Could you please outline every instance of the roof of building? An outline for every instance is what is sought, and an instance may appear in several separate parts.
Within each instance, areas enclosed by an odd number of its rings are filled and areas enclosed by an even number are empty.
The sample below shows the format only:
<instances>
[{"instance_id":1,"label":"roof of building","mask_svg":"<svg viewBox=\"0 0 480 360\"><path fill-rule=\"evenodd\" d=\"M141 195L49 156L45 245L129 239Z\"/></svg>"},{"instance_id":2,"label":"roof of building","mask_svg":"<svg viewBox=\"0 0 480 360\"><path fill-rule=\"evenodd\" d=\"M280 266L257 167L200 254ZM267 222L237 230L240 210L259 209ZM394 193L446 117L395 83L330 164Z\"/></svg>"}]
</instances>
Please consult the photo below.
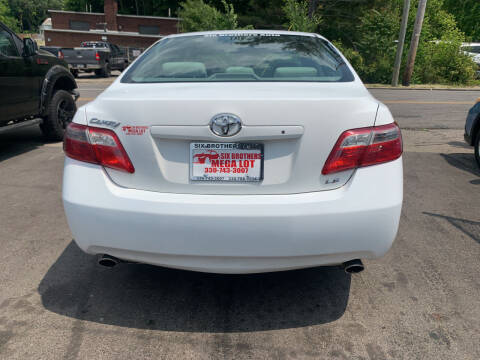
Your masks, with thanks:
<instances>
[{"instance_id":1,"label":"roof of building","mask_svg":"<svg viewBox=\"0 0 480 360\"><path fill-rule=\"evenodd\" d=\"M136 32L113 31L109 30L108 31L100 30L83 30L61 29L47 29L44 31L53 32L76 33L90 34L94 34L108 36L108 35L121 36L128 36L147 37L159 39L167 35L163 35L143 34Z\"/></svg>"},{"instance_id":2,"label":"roof of building","mask_svg":"<svg viewBox=\"0 0 480 360\"><path fill-rule=\"evenodd\" d=\"M52 26L52 22L51 18L47 18L42 22L41 26Z\"/></svg>"},{"instance_id":3,"label":"roof of building","mask_svg":"<svg viewBox=\"0 0 480 360\"><path fill-rule=\"evenodd\" d=\"M145 18L163 20L168 20L177 21L181 20L180 18L170 17L149 16L139 15L133 15L117 14L117 16L122 17L126 17ZM73 11L57 10L48 10L49 13L58 13L73 14L94 15L104 15L104 13L88 12L77 12Z\"/></svg>"}]
</instances>

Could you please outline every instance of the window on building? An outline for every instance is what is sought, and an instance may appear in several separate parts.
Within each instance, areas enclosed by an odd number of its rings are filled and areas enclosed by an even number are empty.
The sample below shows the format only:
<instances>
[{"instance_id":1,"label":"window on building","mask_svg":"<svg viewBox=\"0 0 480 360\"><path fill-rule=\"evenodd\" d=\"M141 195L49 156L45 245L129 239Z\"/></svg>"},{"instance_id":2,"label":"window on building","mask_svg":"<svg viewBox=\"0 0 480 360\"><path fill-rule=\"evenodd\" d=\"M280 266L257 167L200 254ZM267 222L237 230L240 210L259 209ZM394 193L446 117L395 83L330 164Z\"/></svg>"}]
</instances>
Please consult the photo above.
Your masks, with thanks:
<instances>
[{"instance_id":1,"label":"window on building","mask_svg":"<svg viewBox=\"0 0 480 360\"><path fill-rule=\"evenodd\" d=\"M81 30L86 31L90 30L90 23L88 22L82 21L70 20L70 29L75 30Z\"/></svg>"},{"instance_id":2,"label":"window on building","mask_svg":"<svg viewBox=\"0 0 480 360\"><path fill-rule=\"evenodd\" d=\"M139 33L141 34L145 34L156 35L160 33L159 28L158 26L151 26L143 25L139 25Z\"/></svg>"}]
</instances>

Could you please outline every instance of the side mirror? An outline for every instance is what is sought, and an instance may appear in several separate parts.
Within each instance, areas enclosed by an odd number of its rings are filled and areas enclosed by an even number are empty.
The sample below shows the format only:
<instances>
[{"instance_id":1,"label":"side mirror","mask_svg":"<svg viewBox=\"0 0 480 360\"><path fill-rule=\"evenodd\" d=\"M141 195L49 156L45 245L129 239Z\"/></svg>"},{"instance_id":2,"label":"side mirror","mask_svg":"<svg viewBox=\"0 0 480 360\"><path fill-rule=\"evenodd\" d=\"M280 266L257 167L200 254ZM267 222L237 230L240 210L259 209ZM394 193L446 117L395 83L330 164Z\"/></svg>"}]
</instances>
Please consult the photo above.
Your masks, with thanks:
<instances>
[{"instance_id":1,"label":"side mirror","mask_svg":"<svg viewBox=\"0 0 480 360\"><path fill-rule=\"evenodd\" d=\"M23 41L23 51L22 56L25 57L29 57L35 55L38 49L38 47L35 41L34 41L30 38L24 38Z\"/></svg>"}]
</instances>

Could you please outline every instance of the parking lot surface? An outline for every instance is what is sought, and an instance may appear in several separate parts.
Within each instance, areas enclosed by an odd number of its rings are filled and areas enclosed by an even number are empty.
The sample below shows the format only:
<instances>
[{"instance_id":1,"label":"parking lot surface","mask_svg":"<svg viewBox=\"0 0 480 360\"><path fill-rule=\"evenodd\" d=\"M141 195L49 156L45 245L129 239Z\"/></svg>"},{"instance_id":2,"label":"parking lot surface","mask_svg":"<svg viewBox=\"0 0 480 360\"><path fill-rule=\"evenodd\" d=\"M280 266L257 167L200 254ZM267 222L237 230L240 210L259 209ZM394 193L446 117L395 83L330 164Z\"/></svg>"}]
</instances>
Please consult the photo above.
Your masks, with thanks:
<instances>
[{"instance_id":1,"label":"parking lot surface","mask_svg":"<svg viewBox=\"0 0 480 360\"><path fill-rule=\"evenodd\" d=\"M480 359L480 172L474 163L473 150L463 143L463 129L466 112L480 93L471 91L388 90L376 89L371 93L387 104L403 129L405 147L404 204L399 233L391 251L383 259L365 262L366 270L351 277L335 266L269 274L233 276L206 274L173 270L144 265L121 264L110 270L96 265L96 258L82 253L73 242L63 213L61 194L63 156L61 143L45 143L37 127L0 135L0 359L131 359L136 358L183 359ZM80 104L93 100L108 84L107 80L80 78Z\"/></svg>"}]
</instances>

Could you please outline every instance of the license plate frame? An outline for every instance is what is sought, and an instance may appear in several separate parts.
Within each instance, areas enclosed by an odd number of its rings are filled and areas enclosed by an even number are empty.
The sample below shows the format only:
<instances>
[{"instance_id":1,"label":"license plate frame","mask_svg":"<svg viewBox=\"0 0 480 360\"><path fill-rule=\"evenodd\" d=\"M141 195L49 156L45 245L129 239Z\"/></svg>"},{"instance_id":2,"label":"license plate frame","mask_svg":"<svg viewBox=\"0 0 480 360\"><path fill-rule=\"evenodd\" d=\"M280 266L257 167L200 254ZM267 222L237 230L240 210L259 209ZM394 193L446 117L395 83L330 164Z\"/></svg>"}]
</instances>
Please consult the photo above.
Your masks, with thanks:
<instances>
[{"instance_id":1,"label":"license plate frame","mask_svg":"<svg viewBox=\"0 0 480 360\"><path fill-rule=\"evenodd\" d=\"M189 177L190 181L195 182L224 183L258 183L262 181L264 177L264 144L260 143L238 143L234 142L230 143L210 142L190 142L189 151L190 172ZM215 151L217 154L226 153L237 153L242 151L249 153L260 154L260 158L253 159L255 162L253 167L259 166L258 176L249 176L248 173L239 173L235 174L232 172L218 174L212 173L208 175L203 171L203 176L195 175L194 163L195 151L206 151L210 150ZM234 172L233 168L243 167L241 166L229 166L224 168L231 168ZM246 161L241 159L232 159L230 160L242 161ZM196 162L195 164L202 166L203 165ZM258 160L260 164L256 164Z\"/></svg>"}]
</instances>

